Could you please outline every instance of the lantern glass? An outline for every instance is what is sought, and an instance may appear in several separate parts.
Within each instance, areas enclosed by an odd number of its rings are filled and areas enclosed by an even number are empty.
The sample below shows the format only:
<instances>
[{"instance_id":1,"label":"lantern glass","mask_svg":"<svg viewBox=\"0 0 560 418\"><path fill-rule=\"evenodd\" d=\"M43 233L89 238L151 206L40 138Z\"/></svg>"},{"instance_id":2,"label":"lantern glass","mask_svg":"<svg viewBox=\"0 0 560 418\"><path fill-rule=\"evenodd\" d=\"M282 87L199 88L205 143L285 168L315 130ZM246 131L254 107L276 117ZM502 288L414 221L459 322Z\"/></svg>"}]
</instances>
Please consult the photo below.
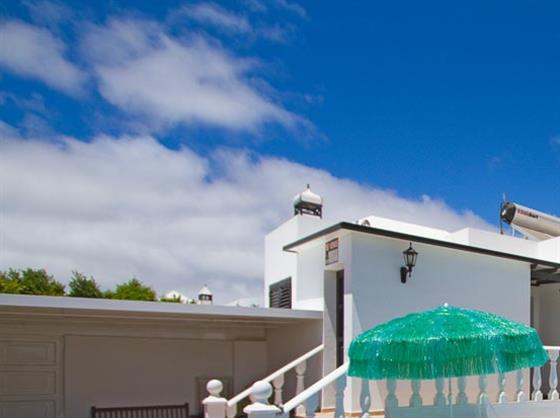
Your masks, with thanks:
<instances>
[{"instance_id":1,"label":"lantern glass","mask_svg":"<svg viewBox=\"0 0 560 418\"><path fill-rule=\"evenodd\" d=\"M407 250L403 251L403 256L405 265L410 269L414 267L415 266L418 253L413 249L411 243L409 247Z\"/></svg>"}]
</instances>

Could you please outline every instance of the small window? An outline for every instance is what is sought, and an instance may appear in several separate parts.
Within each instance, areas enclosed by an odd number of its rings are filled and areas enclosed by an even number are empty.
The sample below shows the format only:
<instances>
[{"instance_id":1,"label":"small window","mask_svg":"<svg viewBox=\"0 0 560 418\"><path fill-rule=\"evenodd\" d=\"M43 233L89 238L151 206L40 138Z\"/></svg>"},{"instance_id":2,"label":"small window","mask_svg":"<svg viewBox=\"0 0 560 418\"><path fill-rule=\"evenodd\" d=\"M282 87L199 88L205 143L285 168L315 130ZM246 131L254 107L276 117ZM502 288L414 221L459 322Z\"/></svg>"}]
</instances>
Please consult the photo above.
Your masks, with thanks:
<instances>
[{"instance_id":1,"label":"small window","mask_svg":"<svg viewBox=\"0 0 560 418\"><path fill-rule=\"evenodd\" d=\"M271 308L280 308L291 309L292 305L291 287L291 278L288 278L273 284L269 286L269 304Z\"/></svg>"}]
</instances>

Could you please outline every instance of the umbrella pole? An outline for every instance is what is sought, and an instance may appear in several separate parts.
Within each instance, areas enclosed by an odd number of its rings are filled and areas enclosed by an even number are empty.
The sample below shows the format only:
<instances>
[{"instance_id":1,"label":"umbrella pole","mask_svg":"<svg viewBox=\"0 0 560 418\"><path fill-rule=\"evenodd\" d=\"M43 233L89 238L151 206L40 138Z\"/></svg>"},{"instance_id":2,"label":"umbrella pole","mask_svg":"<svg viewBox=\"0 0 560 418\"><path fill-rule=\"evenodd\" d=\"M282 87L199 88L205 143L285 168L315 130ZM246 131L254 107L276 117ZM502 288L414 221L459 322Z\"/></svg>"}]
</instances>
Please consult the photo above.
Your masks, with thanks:
<instances>
[{"instance_id":1,"label":"umbrella pole","mask_svg":"<svg viewBox=\"0 0 560 418\"><path fill-rule=\"evenodd\" d=\"M448 379L448 402L450 410L450 418L453 418L453 408L452 389L452 381L450 376Z\"/></svg>"}]
</instances>

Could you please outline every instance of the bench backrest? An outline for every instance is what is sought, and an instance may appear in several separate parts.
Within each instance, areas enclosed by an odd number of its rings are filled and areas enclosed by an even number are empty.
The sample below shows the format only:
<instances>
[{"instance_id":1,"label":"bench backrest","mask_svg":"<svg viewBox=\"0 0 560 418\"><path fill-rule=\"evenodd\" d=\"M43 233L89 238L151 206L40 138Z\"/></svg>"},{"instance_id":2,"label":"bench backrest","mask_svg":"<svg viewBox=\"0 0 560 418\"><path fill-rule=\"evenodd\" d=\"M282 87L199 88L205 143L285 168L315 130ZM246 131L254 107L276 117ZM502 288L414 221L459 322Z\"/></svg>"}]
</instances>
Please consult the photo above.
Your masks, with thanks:
<instances>
[{"instance_id":1,"label":"bench backrest","mask_svg":"<svg viewBox=\"0 0 560 418\"><path fill-rule=\"evenodd\" d=\"M180 405L145 406L129 407L117 407L101 408L91 407L91 418L189 418L189 412L188 403Z\"/></svg>"}]
</instances>

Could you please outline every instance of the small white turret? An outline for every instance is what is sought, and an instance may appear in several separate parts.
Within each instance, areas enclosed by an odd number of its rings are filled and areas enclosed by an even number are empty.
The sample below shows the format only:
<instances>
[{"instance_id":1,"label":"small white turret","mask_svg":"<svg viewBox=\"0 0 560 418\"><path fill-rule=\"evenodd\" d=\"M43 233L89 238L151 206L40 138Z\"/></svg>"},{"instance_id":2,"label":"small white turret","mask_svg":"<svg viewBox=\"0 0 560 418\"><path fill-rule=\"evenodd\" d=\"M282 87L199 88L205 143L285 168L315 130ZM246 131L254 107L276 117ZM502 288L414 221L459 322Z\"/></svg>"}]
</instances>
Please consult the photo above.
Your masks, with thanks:
<instances>
[{"instance_id":1,"label":"small white turret","mask_svg":"<svg viewBox=\"0 0 560 418\"><path fill-rule=\"evenodd\" d=\"M323 199L317 194L311 191L309 184L308 184L306 189L302 192L296 195L293 200L294 211L294 215L302 215L304 214L322 217L322 209Z\"/></svg>"},{"instance_id":2,"label":"small white turret","mask_svg":"<svg viewBox=\"0 0 560 418\"><path fill-rule=\"evenodd\" d=\"M213 295L212 293L206 285L204 285L201 289L198 294L198 303L202 305L212 305L213 303Z\"/></svg>"}]
</instances>

